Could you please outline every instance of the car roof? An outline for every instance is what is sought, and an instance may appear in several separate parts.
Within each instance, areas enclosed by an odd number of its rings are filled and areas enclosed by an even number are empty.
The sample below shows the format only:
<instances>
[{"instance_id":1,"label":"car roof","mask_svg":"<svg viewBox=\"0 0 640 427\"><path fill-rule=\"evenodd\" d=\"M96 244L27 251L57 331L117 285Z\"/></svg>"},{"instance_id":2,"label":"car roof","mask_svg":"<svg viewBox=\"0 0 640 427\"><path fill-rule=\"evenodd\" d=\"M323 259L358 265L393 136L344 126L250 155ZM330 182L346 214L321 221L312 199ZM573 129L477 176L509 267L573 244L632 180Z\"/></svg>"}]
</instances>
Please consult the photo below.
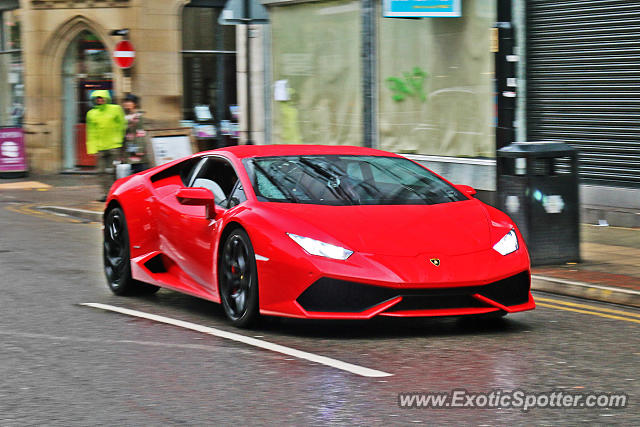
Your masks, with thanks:
<instances>
[{"instance_id":1,"label":"car roof","mask_svg":"<svg viewBox=\"0 0 640 427\"><path fill-rule=\"evenodd\" d=\"M281 156L310 155L357 155L380 156L387 156L400 157L395 154L380 150L363 147L353 146L325 145L286 145L242 145L232 146L206 152L213 154L222 152L226 152L238 158Z\"/></svg>"}]
</instances>

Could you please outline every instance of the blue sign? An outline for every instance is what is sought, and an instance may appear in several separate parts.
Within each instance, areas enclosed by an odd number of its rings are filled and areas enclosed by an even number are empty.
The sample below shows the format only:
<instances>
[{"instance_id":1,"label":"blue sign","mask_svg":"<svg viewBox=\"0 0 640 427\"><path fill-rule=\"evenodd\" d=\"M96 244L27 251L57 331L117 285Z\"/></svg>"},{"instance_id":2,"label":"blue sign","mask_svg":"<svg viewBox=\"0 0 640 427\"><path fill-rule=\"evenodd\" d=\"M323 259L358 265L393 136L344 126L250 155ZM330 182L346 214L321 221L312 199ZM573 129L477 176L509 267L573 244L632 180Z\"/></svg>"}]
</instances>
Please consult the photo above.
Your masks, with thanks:
<instances>
[{"instance_id":1,"label":"blue sign","mask_svg":"<svg viewBox=\"0 0 640 427\"><path fill-rule=\"evenodd\" d=\"M461 17L461 0L384 0L384 7L383 16L388 17Z\"/></svg>"}]
</instances>

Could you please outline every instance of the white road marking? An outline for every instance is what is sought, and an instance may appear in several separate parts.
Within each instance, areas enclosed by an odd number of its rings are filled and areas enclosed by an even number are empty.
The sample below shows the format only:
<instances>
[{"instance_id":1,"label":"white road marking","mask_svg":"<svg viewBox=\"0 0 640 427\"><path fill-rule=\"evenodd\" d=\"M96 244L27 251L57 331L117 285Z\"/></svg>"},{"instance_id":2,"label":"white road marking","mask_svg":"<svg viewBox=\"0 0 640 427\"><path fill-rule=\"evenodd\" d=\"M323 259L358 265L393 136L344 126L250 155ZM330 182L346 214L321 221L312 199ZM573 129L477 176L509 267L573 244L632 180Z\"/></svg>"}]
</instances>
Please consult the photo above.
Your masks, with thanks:
<instances>
[{"instance_id":1,"label":"white road marking","mask_svg":"<svg viewBox=\"0 0 640 427\"><path fill-rule=\"evenodd\" d=\"M120 307L97 303L84 303L80 305L115 312L136 317L143 318L192 330L242 343L267 350L291 356L356 374L357 375L368 377L385 377L392 376L392 374L360 366L319 355L299 350L262 340L193 323Z\"/></svg>"}]
</instances>

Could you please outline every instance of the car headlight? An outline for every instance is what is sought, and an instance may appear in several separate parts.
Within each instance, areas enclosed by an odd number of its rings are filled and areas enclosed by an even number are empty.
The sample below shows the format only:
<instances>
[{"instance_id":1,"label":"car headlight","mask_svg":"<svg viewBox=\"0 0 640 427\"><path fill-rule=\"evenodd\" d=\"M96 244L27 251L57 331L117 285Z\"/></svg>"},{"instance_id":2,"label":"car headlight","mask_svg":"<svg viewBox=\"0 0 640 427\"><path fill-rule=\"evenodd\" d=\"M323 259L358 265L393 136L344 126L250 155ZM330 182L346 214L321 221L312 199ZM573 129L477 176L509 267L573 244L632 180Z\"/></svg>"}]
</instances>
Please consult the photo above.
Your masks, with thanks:
<instances>
[{"instance_id":1,"label":"car headlight","mask_svg":"<svg viewBox=\"0 0 640 427\"><path fill-rule=\"evenodd\" d=\"M511 229L502 239L493 246L493 249L499 253L504 256L516 251L519 247L518 239L515 230Z\"/></svg>"},{"instance_id":2,"label":"car headlight","mask_svg":"<svg viewBox=\"0 0 640 427\"><path fill-rule=\"evenodd\" d=\"M340 260L346 260L353 252L353 251L337 246L316 240L290 233L287 233L288 236L310 254Z\"/></svg>"}]
</instances>

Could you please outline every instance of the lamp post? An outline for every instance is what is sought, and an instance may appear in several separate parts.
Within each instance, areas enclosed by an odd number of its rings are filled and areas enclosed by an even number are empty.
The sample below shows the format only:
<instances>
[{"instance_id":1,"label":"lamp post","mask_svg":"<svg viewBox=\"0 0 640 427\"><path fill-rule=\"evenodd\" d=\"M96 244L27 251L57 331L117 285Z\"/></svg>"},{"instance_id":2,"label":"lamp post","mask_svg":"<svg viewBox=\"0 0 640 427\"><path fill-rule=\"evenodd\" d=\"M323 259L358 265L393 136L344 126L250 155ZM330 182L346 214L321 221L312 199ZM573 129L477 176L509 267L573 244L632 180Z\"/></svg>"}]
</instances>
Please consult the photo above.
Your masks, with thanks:
<instances>
[{"instance_id":1,"label":"lamp post","mask_svg":"<svg viewBox=\"0 0 640 427\"><path fill-rule=\"evenodd\" d=\"M376 134L377 130L376 115L376 6L374 0L361 0L362 19L361 23L362 39L362 60L363 74L362 79L363 101L363 145L366 147L374 147L376 144Z\"/></svg>"},{"instance_id":2,"label":"lamp post","mask_svg":"<svg viewBox=\"0 0 640 427\"><path fill-rule=\"evenodd\" d=\"M252 121L251 114L252 116L251 89L251 45L250 41L251 37L250 30L251 19L250 8L250 0L243 0L243 17L242 19L244 23L246 32L245 35L246 51L245 55L246 59L245 65L246 69L246 94L247 98L246 102L247 108L246 116L247 128L247 132L246 145L253 145L252 134Z\"/></svg>"}]
</instances>

